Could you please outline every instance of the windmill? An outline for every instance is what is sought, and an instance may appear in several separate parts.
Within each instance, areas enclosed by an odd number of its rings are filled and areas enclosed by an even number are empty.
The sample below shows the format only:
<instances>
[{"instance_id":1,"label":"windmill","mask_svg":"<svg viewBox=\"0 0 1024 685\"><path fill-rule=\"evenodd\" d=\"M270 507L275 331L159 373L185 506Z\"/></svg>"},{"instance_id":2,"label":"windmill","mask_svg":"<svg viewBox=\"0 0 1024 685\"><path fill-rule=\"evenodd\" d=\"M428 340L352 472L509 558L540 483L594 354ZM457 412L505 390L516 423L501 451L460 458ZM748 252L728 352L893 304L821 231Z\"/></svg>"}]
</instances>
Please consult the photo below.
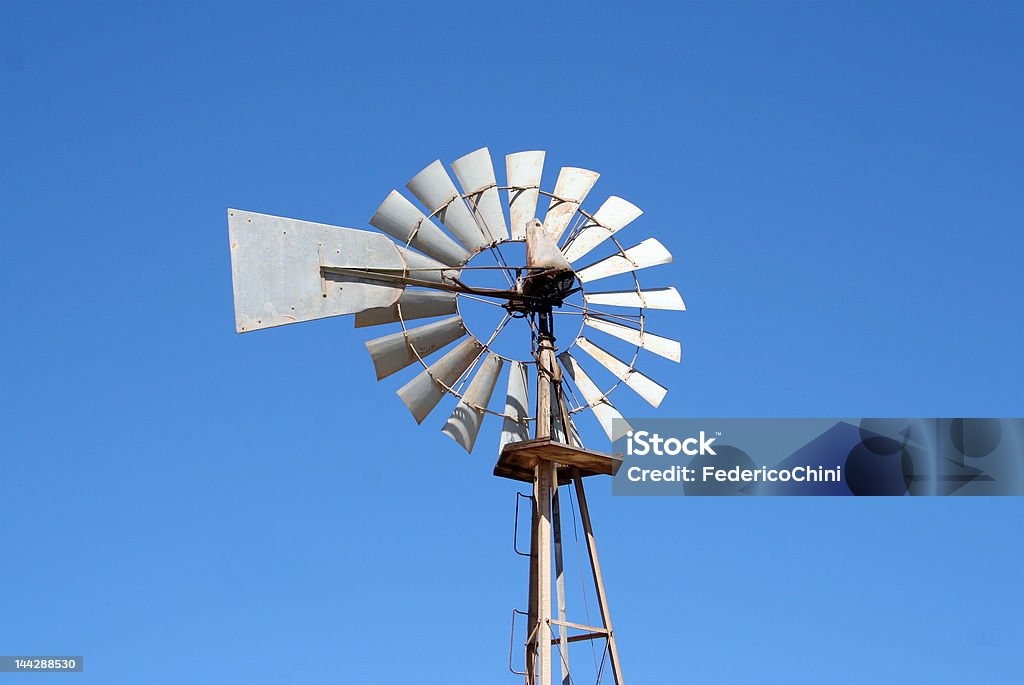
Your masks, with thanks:
<instances>
[{"instance_id":1,"label":"windmill","mask_svg":"<svg viewBox=\"0 0 1024 685\"><path fill-rule=\"evenodd\" d=\"M552 192L540 189L545 152L529 151L506 155L507 184L499 186L487 147L456 160L452 166L461 191L438 159L418 173L405 186L423 210L395 189L387 196L369 222L379 233L235 210L228 210L236 323L238 333L353 313L356 327L397 326L395 331L366 342L379 381L416 364L423 368L396 392L419 424L450 394L457 402L441 430L471 453L487 414L502 420L495 475L533 484L525 677L528 685L550 685L556 650L563 682L570 682L568 644L586 640L601 640L616 685L622 685L621 667L583 484L585 476L615 474L621 458L585 448L573 417L589 409L611 441L629 428L607 397L623 384L657 408L667 390L635 367L641 350L679 362L680 343L647 331L644 313L652 309L684 311L683 301L674 287L642 289L636 271L672 261L671 254L653 237L624 248L616 236L642 212L628 201L612 195L592 214L581 207L600 174L576 167L561 167ZM599 627L568 621L563 583L559 485L571 484L578 502L601 619ZM501 316L486 336L468 326L463 310L469 303L486 303ZM520 358L499 350L496 341L512 325L525 326L530 335ZM618 379L603 391L579 363L584 356ZM632 349L627 362L588 338L591 332ZM593 285L612 277L628 278L627 289L601 290ZM556 348L556 320L570 321L568 343ZM491 398L506 367L505 401L493 410ZM557 616L552 613L552 573L556 576ZM547 206L541 221L537 207L543 195ZM536 396L531 413L531 381Z\"/></svg>"}]
</instances>

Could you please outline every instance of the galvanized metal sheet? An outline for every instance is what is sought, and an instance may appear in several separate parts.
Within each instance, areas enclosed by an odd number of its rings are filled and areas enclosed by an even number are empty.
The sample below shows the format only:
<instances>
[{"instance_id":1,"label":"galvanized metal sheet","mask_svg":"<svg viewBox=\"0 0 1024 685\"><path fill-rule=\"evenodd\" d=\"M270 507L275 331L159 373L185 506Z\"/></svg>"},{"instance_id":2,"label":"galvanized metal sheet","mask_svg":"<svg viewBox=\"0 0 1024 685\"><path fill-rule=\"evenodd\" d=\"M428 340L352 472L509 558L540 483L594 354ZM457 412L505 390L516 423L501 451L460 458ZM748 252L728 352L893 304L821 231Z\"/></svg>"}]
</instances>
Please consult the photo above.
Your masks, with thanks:
<instances>
[{"instance_id":1,"label":"galvanized metal sheet","mask_svg":"<svg viewBox=\"0 0 1024 685\"><path fill-rule=\"evenodd\" d=\"M391 306L403 291L402 285L323 276L319 267L403 269L406 264L400 251L386 236L371 232L237 210L229 208L228 215L236 325L239 333L298 322L354 313L370 308Z\"/></svg>"},{"instance_id":2,"label":"galvanized metal sheet","mask_svg":"<svg viewBox=\"0 0 1024 685\"><path fill-rule=\"evenodd\" d=\"M463 246L471 251L475 251L491 242L486 239L462 198L454 183L445 170L441 162L437 160L419 172L406 186L431 213L435 215Z\"/></svg>"},{"instance_id":3,"label":"galvanized metal sheet","mask_svg":"<svg viewBox=\"0 0 1024 685\"><path fill-rule=\"evenodd\" d=\"M575 213L599 178L599 174L593 171L572 167L563 167L560 172L550 204L544 222L545 228L553 241L558 242L568 226Z\"/></svg>"},{"instance_id":4,"label":"galvanized metal sheet","mask_svg":"<svg viewBox=\"0 0 1024 685\"><path fill-rule=\"evenodd\" d=\"M646 401L657 409L667 393L667 389L614 356L606 350L588 340L584 337L579 337L575 344L641 396Z\"/></svg>"},{"instance_id":5,"label":"galvanized metal sheet","mask_svg":"<svg viewBox=\"0 0 1024 685\"><path fill-rule=\"evenodd\" d=\"M587 293L584 295L586 302L596 305L601 305L669 310L684 311L685 305L681 297L674 287L637 291L636 290Z\"/></svg>"},{"instance_id":6,"label":"galvanized metal sheet","mask_svg":"<svg viewBox=\"0 0 1024 685\"><path fill-rule=\"evenodd\" d=\"M355 314L355 327L365 327L397 322L403 319L407 321L411 320L457 314L456 294L440 291L406 289L397 302L389 307L371 309Z\"/></svg>"},{"instance_id":7,"label":"galvanized metal sheet","mask_svg":"<svg viewBox=\"0 0 1024 685\"><path fill-rule=\"evenodd\" d=\"M681 360L681 344L677 341L652 334L646 330L642 331L607 321L585 314L584 321L586 325L676 362Z\"/></svg>"},{"instance_id":8,"label":"galvanized metal sheet","mask_svg":"<svg viewBox=\"0 0 1024 685\"><path fill-rule=\"evenodd\" d=\"M573 238L565 250L565 256L571 262L577 261L642 214L641 210L624 199L612 195L607 199L593 216L593 220L587 219L581 229Z\"/></svg>"},{"instance_id":9,"label":"galvanized metal sheet","mask_svg":"<svg viewBox=\"0 0 1024 685\"><path fill-rule=\"evenodd\" d=\"M452 167L468 199L470 206L475 207L478 221L490 243L508 239L509 235L498 192L494 169L489 150L485 147L464 156L452 163Z\"/></svg>"},{"instance_id":10,"label":"galvanized metal sheet","mask_svg":"<svg viewBox=\"0 0 1024 685\"><path fill-rule=\"evenodd\" d=\"M442 429L442 432L452 438L468 452L472 452L484 418L485 412L478 407L486 408L490 402L498 377L503 366L503 359L492 353L488 353L453 412Z\"/></svg>"},{"instance_id":11,"label":"galvanized metal sheet","mask_svg":"<svg viewBox=\"0 0 1024 685\"><path fill-rule=\"evenodd\" d=\"M398 390L398 395L410 410L418 423L423 421L479 355L483 347L475 338L469 337Z\"/></svg>"},{"instance_id":12,"label":"galvanized metal sheet","mask_svg":"<svg viewBox=\"0 0 1024 685\"><path fill-rule=\"evenodd\" d=\"M405 331L401 331L369 341L365 343L375 365L378 381L418 361L417 354L424 358L467 334L462 318L457 316Z\"/></svg>"},{"instance_id":13,"label":"galvanized metal sheet","mask_svg":"<svg viewBox=\"0 0 1024 685\"><path fill-rule=\"evenodd\" d=\"M603 278L672 262L672 255L658 240L650 238L620 253L609 257L577 271L577 275L581 282L589 282Z\"/></svg>"},{"instance_id":14,"label":"galvanized metal sheet","mask_svg":"<svg viewBox=\"0 0 1024 685\"><path fill-rule=\"evenodd\" d=\"M609 439L613 442L631 428L620 413L608 400L583 370L578 363L567 351L557 357L591 408ZM614 433L613 419L623 419L617 425L621 432Z\"/></svg>"},{"instance_id":15,"label":"galvanized metal sheet","mask_svg":"<svg viewBox=\"0 0 1024 685\"><path fill-rule=\"evenodd\" d=\"M529 421L529 396L526 364L513 360L510 365L503 424L499 447L499 453L506 444L528 440L530 436Z\"/></svg>"},{"instance_id":16,"label":"galvanized metal sheet","mask_svg":"<svg viewBox=\"0 0 1024 685\"><path fill-rule=\"evenodd\" d=\"M526 252L527 266L535 268L572 270L571 266L565 258L555 242L550 239L542 223L536 219L527 222L526 245Z\"/></svg>"},{"instance_id":17,"label":"galvanized metal sheet","mask_svg":"<svg viewBox=\"0 0 1024 685\"><path fill-rule=\"evenodd\" d=\"M511 237L515 240L526 240L526 224L537 216L537 205L545 155L545 151L526 151L506 155L507 182L509 187L508 198L510 209Z\"/></svg>"},{"instance_id":18,"label":"galvanized metal sheet","mask_svg":"<svg viewBox=\"0 0 1024 685\"><path fill-rule=\"evenodd\" d=\"M391 236L403 244L407 244L425 254L430 256L448 266L463 265L470 257L470 253L454 241L398 191L393 190L379 207L369 223Z\"/></svg>"}]
</instances>

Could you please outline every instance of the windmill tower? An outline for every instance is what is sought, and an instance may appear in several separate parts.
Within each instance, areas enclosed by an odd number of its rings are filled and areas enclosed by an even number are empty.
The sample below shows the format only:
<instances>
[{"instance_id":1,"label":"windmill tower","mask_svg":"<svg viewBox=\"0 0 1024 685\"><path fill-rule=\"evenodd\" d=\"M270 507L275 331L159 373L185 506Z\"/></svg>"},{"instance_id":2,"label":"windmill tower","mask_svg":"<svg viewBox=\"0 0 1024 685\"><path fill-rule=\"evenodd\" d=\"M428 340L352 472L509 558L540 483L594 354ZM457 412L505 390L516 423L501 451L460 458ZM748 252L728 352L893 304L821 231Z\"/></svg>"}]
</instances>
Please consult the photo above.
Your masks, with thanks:
<instances>
[{"instance_id":1,"label":"windmill tower","mask_svg":"<svg viewBox=\"0 0 1024 685\"><path fill-rule=\"evenodd\" d=\"M684 310L684 303L674 288L642 289L636 271L672 261L670 253L654 238L624 249L615 235L642 213L633 204L612 195L593 214L581 208L599 174L574 167L561 168L552 193L540 189L545 152L521 152L506 156L507 184L498 185L489 151L484 147L452 163L461 191L438 160L429 165L406 185L424 209L392 190L369 222L379 233L234 210L228 212L237 332L354 313L356 327L399 326L394 332L366 342L379 381L417 363L423 369L397 391L419 424L450 394L458 401L441 430L470 453L488 413L503 421L494 475L532 483L529 609L526 613L525 683L551 685L556 659L564 683L570 683L569 643L600 640L616 685L623 685L621 668L584 488L584 477L615 474L620 458L586 449L573 419L577 412L590 409L611 441L629 428L607 396L624 384L657 408L667 391L634 367L642 350L679 362L680 343L650 333L644 324L647 309ZM563 586L559 486L571 483L578 502L602 625L569 622ZM477 335L468 325L462 309L471 302L497 307L500 318L488 335ZM498 350L497 340L513 323L529 327L529 348L522 359ZM618 379L608 390L602 390L583 369L573 352L577 349ZM586 329L632 348L632 358L627 362L582 335ZM616 277L628 279L629 288L591 292L591 283ZM505 402L492 410L492 395L507 366ZM540 196L549 204L542 220L537 217ZM509 259L514 247L526 252L519 261ZM537 396L531 412L530 385ZM481 285L473 279L486 276L491 282ZM500 190L507 194L507 218Z\"/></svg>"}]
</instances>

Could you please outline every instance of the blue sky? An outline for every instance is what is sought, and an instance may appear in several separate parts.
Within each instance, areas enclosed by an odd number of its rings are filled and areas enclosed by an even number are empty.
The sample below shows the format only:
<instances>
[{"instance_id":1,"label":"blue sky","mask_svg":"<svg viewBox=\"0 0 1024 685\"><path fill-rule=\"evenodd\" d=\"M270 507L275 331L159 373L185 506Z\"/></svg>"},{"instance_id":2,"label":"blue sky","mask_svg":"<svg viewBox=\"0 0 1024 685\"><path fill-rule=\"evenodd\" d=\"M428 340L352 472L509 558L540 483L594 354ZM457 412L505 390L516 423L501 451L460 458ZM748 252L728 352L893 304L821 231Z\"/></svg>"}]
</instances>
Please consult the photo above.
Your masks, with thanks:
<instances>
[{"instance_id":1,"label":"blue sky","mask_svg":"<svg viewBox=\"0 0 1024 685\"><path fill-rule=\"evenodd\" d=\"M629 238L658 237L677 257L650 278L680 288L690 311L659 321L659 332L684 340L683 363L645 366L671 389L660 416L1022 416L1022 182L1021 7L1014 3L887 3L441 4L0 3L0 189L5 227L0 273L6 313L0 344L0 588L0 653L83 653L90 683L518 682L506 670L510 609L525 606L525 565L511 550L514 483L491 477L496 426L486 425L475 454L467 456L439 432L443 411L418 428L394 394L399 381L376 382L362 343L370 336L341 319L235 336L225 211L228 206L363 228L383 197L436 157L448 161L486 144L496 154L546 148L549 170L566 163L602 171L595 198L618 193L645 209ZM607 480L589 488L626 676L630 682L746 683L1017 682L1022 610L1021 500L612 498ZM651 414L625 397L624 413Z\"/></svg>"}]
</instances>

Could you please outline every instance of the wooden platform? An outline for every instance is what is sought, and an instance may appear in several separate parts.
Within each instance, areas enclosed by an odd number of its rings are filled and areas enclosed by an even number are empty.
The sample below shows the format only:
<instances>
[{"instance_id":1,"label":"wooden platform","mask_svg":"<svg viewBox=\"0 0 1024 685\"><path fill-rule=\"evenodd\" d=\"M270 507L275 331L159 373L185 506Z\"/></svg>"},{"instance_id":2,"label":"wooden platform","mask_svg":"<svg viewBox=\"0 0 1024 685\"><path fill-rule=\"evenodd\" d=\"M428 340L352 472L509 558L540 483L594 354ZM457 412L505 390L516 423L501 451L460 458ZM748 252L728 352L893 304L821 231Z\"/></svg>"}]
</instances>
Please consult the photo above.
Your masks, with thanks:
<instances>
[{"instance_id":1,"label":"wooden platform","mask_svg":"<svg viewBox=\"0 0 1024 685\"><path fill-rule=\"evenodd\" d=\"M493 472L497 476L525 482L533 482L535 464L540 459L578 468L582 476L603 475L614 475L623 461L621 456L608 454L571 446L548 439L535 439L507 444L502 451ZM559 474L559 485L571 482L567 471Z\"/></svg>"}]
</instances>

